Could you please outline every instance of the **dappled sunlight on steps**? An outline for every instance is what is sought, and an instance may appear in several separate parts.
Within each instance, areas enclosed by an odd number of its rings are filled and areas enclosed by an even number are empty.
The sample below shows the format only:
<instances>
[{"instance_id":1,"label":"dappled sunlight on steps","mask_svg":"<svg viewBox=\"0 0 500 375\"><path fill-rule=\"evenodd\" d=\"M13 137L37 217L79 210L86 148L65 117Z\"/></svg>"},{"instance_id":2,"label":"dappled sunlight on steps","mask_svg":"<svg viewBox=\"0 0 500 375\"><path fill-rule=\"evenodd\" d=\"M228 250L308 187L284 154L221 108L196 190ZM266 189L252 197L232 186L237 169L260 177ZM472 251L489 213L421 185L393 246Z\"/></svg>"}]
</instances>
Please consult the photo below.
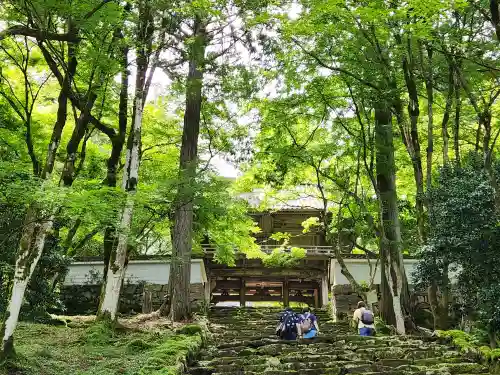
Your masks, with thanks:
<instances>
[{"instance_id":1,"label":"dappled sunlight on steps","mask_svg":"<svg viewBox=\"0 0 500 375\"><path fill-rule=\"evenodd\" d=\"M194 363L188 371L189 375L255 375L259 374L272 375L333 375L356 374L376 375L381 374L449 375L458 374L488 374L488 367L463 357L453 348L431 338L383 336L371 338L360 337L351 330L346 322L332 323L324 310L317 313L322 335L316 339L290 342L278 340L274 334L279 310L267 308L215 308L211 310L210 322L213 338L211 345L203 351L198 362Z\"/></svg>"}]
</instances>

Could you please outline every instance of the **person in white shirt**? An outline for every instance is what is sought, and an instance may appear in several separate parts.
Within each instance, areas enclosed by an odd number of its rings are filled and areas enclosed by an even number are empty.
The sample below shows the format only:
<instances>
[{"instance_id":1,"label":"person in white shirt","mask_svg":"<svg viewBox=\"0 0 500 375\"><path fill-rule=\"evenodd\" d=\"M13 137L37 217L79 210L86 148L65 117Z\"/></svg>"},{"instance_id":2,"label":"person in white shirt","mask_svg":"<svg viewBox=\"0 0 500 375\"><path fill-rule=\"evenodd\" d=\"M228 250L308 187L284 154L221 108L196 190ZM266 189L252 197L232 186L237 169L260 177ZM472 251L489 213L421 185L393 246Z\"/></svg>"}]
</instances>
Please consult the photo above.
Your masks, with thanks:
<instances>
[{"instance_id":1,"label":"person in white shirt","mask_svg":"<svg viewBox=\"0 0 500 375\"><path fill-rule=\"evenodd\" d=\"M375 332L374 320L374 316L373 312L367 309L364 301L359 301L357 307L357 308L354 312L353 316L353 320L357 325L360 336L374 336Z\"/></svg>"}]
</instances>

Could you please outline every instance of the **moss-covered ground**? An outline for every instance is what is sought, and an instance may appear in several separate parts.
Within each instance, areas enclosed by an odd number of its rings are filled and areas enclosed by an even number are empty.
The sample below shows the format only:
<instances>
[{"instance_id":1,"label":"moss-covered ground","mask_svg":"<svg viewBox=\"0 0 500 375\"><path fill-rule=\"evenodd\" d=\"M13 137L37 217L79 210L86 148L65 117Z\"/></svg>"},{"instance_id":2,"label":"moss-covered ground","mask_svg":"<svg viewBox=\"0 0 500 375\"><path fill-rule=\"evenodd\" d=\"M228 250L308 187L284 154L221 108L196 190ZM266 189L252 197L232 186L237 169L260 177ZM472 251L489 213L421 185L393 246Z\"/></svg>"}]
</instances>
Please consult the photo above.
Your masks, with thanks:
<instances>
[{"instance_id":1,"label":"moss-covered ground","mask_svg":"<svg viewBox=\"0 0 500 375\"><path fill-rule=\"evenodd\" d=\"M176 375L182 372L186 359L194 355L201 348L203 332L199 326L189 325L175 330L165 327L155 327L151 329L112 329L104 323L92 323L70 327L64 325L55 326L21 323L15 335L16 359L0 365L0 374L7 375Z\"/></svg>"}]
</instances>

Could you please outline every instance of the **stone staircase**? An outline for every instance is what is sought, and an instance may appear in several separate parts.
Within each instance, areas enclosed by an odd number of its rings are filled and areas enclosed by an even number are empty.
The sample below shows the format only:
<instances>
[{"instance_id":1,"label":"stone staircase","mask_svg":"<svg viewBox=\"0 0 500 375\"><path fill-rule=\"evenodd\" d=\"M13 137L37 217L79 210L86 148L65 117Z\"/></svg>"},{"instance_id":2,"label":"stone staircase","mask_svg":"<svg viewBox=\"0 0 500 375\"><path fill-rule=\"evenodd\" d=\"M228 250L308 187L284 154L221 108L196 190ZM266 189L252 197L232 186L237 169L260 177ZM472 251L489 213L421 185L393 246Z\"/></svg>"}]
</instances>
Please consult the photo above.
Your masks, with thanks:
<instances>
[{"instance_id":1,"label":"stone staircase","mask_svg":"<svg viewBox=\"0 0 500 375\"><path fill-rule=\"evenodd\" d=\"M330 375L363 374L369 375L388 374L448 375L459 374L483 374L490 373L488 367L464 358L453 348L433 338L381 336L367 338L356 335L349 327L347 322L334 323L329 321L328 315L323 311L316 312L320 326L321 335L315 339L289 342L278 340L274 333L279 309L234 308L213 308L210 315L210 327L213 334L212 342L201 354L200 358L188 370L189 375Z\"/></svg>"}]
</instances>

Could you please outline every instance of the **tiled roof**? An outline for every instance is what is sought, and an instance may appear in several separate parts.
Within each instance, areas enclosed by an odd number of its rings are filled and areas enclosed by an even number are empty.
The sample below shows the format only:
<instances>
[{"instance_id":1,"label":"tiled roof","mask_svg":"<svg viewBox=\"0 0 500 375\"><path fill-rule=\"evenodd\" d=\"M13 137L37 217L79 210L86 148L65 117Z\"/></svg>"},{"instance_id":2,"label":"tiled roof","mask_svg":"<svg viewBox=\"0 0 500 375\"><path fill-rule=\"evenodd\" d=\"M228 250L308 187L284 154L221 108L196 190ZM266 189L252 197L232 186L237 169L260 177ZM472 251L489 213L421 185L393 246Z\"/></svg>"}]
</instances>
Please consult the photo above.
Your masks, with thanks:
<instances>
[{"instance_id":1,"label":"tiled roof","mask_svg":"<svg viewBox=\"0 0 500 375\"><path fill-rule=\"evenodd\" d=\"M324 210L323 202L320 196L314 192L310 192L305 189L297 189L297 191L281 191L277 193L271 194L262 189L257 189L251 192L239 194L239 197L247 201L251 207L255 209L276 210L293 210L297 209L310 210Z\"/></svg>"}]
</instances>

